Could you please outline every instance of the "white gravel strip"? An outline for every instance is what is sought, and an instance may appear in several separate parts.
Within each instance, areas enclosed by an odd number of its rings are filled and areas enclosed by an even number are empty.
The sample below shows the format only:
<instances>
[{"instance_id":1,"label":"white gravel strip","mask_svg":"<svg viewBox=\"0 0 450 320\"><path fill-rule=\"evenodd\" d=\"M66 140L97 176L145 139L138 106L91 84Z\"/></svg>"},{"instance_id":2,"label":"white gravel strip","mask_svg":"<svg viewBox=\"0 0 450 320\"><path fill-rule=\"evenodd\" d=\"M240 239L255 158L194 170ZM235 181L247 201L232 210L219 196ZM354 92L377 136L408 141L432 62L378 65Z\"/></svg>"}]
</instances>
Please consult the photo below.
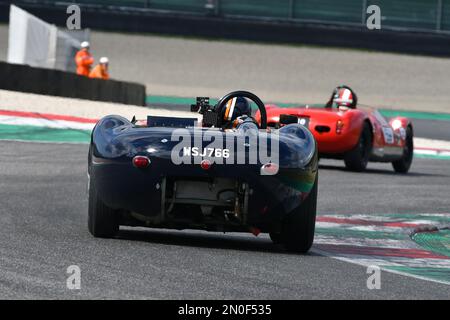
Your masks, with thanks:
<instances>
[{"instance_id":1,"label":"white gravel strip","mask_svg":"<svg viewBox=\"0 0 450 320\"><path fill-rule=\"evenodd\" d=\"M418 137L414 138L414 144L415 148L429 148L443 150L450 150L450 141L439 140L435 140L423 138L419 138Z\"/></svg>"},{"instance_id":2,"label":"white gravel strip","mask_svg":"<svg viewBox=\"0 0 450 320\"><path fill-rule=\"evenodd\" d=\"M199 117L199 115L188 111L184 112L128 105L116 103L100 102L87 100L67 98L41 95L4 90L0 90L0 109L8 110L47 113L51 114L75 116L87 118L98 119L104 116L114 114L120 115L130 119L135 116L139 119L146 119L147 115L171 116L184 117ZM189 105L185 108L189 111Z\"/></svg>"}]
</instances>

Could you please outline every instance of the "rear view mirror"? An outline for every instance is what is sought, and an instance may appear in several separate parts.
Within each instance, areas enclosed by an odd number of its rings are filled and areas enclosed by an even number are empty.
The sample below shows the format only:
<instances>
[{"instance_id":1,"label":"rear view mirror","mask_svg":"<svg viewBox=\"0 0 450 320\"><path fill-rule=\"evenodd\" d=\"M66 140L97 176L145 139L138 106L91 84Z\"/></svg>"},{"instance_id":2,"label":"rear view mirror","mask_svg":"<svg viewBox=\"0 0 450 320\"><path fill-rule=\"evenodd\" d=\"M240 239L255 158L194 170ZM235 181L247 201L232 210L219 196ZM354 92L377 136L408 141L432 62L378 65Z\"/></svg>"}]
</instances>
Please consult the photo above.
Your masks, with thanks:
<instances>
[{"instance_id":1,"label":"rear view mirror","mask_svg":"<svg viewBox=\"0 0 450 320\"><path fill-rule=\"evenodd\" d=\"M298 123L298 117L294 115L285 114L281 114L279 119L279 123L283 125L291 124L294 123Z\"/></svg>"}]
</instances>

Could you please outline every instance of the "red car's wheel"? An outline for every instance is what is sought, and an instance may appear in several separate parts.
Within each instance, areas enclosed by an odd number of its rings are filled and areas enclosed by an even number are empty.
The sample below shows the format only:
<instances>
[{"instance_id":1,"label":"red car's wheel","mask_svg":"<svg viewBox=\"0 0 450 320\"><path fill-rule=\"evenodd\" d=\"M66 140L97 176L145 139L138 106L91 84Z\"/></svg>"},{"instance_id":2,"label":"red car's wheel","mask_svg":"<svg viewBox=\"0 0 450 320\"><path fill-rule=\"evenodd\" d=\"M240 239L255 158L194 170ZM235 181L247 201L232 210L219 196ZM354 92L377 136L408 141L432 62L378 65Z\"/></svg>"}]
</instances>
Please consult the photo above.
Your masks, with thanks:
<instances>
[{"instance_id":1,"label":"red car's wheel","mask_svg":"<svg viewBox=\"0 0 450 320\"><path fill-rule=\"evenodd\" d=\"M413 141L413 133L412 129L409 125L406 131L406 138L405 145L403 151L403 157L400 159L396 161L392 162L393 167L395 171L395 172L402 173L406 173L409 171L413 158L413 148L414 150Z\"/></svg>"},{"instance_id":2,"label":"red car's wheel","mask_svg":"<svg viewBox=\"0 0 450 320\"><path fill-rule=\"evenodd\" d=\"M367 166L372 148L373 138L371 128L369 124L365 122L359 139L357 144L351 151L347 152L344 156L344 160L346 167L350 170L360 172L365 170Z\"/></svg>"}]
</instances>

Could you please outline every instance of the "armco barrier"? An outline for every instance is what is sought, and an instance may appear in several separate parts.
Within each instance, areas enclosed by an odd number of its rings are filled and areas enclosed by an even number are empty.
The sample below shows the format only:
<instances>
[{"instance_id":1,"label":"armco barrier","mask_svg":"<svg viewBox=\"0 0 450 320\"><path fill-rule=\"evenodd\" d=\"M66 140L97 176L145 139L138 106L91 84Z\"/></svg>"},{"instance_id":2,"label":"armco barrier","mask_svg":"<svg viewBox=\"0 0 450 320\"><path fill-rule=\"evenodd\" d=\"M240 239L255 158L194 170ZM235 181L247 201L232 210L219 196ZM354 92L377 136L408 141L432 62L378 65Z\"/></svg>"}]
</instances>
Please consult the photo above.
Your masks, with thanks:
<instances>
[{"instance_id":1,"label":"armco barrier","mask_svg":"<svg viewBox=\"0 0 450 320\"><path fill-rule=\"evenodd\" d=\"M92 100L113 102L136 105L145 105L146 94L144 85L134 83L111 80L91 79L71 73L63 71L32 67L24 65L12 64L0 62L0 89L17 91L40 94L75 98Z\"/></svg>"}]
</instances>

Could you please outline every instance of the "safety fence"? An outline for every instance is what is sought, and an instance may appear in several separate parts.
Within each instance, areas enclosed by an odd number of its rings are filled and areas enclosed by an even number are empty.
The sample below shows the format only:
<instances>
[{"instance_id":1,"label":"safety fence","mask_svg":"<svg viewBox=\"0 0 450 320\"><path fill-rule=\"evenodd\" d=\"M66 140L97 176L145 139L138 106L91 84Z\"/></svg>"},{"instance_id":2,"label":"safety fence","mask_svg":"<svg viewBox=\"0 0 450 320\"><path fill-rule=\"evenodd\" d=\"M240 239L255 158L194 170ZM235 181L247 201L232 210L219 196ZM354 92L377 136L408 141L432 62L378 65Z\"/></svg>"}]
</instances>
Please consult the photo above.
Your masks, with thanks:
<instances>
[{"instance_id":1,"label":"safety fence","mask_svg":"<svg viewBox=\"0 0 450 320\"><path fill-rule=\"evenodd\" d=\"M0 89L40 94L75 98L92 100L114 102L135 105L145 105L146 93L144 85L134 83L111 80L92 79L74 74L74 73L48 69L31 67L30 66L0 62ZM62 104L61 108L65 108Z\"/></svg>"},{"instance_id":2,"label":"safety fence","mask_svg":"<svg viewBox=\"0 0 450 320\"><path fill-rule=\"evenodd\" d=\"M367 17L367 8L372 5L376 5L380 8L382 28L409 30L420 30L436 32L450 32L450 0L343 0L339 1L333 0L75 0L66 3L76 3L81 5L108 8L110 9L117 8L132 10L154 10L224 17L238 17L295 22L311 22L348 25L365 25ZM60 4L66 2L62 0L21 0L13 3L54 4Z\"/></svg>"}]
</instances>

